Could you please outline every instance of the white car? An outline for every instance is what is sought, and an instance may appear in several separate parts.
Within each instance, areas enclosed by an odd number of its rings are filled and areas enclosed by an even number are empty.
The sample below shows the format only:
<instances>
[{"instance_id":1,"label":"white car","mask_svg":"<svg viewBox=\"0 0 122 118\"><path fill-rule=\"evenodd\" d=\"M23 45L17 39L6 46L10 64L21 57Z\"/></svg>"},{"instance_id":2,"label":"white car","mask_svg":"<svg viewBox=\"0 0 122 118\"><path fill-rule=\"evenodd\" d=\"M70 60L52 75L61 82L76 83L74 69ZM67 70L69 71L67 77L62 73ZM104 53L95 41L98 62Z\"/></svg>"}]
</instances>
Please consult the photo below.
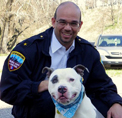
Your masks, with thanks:
<instances>
[{"instance_id":1,"label":"white car","mask_svg":"<svg viewBox=\"0 0 122 118\"><path fill-rule=\"evenodd\" d=\"M97 42L96 47L100 54L101 58L102 61L106 69L107 68L122 68L122 35L100 35Z\"/></svg>"}]
</instances>

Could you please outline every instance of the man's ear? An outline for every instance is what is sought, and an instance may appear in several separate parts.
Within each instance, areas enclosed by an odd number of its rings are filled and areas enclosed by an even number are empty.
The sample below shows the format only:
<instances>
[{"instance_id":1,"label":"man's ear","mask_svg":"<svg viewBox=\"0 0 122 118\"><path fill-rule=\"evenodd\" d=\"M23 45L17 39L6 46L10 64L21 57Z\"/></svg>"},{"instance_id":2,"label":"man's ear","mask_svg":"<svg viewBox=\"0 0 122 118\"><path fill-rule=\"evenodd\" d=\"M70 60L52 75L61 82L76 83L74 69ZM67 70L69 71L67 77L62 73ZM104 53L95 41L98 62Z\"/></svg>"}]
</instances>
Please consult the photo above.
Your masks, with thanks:
<instances>
[{"instance_id":1,"label":"man's ear","mask_svg":"<svg viewBox=\"0 0 122 118\"><path fill-rule=\"evenodd\" d=\"M84 66L80 64L79 64L73 67L77 73L81 75L83 78L84 72L85 68L86 69L88 73L90 71Z\"/></svg>"},{"instance_id":2,"label":"man's ear","mask_svg":"<svg viewBox=\"0 0 122 118\"><path fill-rule=\"evenodd\" d=\"M83 22L84 21L81 21L79 27L78 28L78 32L79 32L82 26Z\"/></svg>"},{"instance_id":3,"label":"man's ear","mask_svg":"<svg viewBox=\"0 0 122 118\"><path fill-rule=\"evenodd\" d=\"M55 28L55 24L56 20L54 17L51 19L53 28Z\"/></svg>"},{"instance_id":4,"label":"man's ear","mask_svg":"<svg viewBox=\"0 0 122 118\"><path fill-rule=\"evenodd\" d=\"M48 78L49 78L51 74L54 70L53 69L48 67L45 67L42 69L42 73L45 73L45 71Z\"/></svg>"}]
</instances>

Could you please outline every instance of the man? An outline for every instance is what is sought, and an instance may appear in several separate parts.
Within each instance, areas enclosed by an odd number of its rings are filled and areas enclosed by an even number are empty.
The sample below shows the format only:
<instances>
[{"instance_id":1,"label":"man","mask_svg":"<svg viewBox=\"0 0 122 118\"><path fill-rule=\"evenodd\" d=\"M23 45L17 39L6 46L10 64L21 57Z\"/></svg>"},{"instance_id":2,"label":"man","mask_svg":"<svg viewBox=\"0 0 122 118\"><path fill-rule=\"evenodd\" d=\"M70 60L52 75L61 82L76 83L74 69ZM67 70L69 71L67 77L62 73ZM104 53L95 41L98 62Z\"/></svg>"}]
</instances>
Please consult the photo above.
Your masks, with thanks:
<instances>
[{"instance_id":1,"label":"man","mask_svg":"<svg viewBox=\"0 0 122 118\"><path fill-rule=\"evenodd\" d=\"M110 118L122 118L122 99L117 93L116 87L113 83L111 79L106 75L104 68L101 63L99 54L95 48L89 43L85 40L77 36L77 34L80 30L83 23L81 20L81 14L80 10L77 5L71 2L65 2L60 4L57 9L55 13L54 18L52 18L52 22L53 28L52 27L48 29L44 32L38 35L32 37L20 43L15 47L6 60L3 68L2 77L0 88L0 96L2 100L8 103L13 105L12 114L17 118L54 118L55 108L47 89L48 85L48 81L46 78L46 74L42 74L41 72L44 67L47 66L55 69L60 68L73 67L78 64L81 64L88 68L89 73L85 72L84 75L84 79L83 83L86 89L86 93L90 98L92 102L95 106L105 117Z\"/></svg>"}]
</instances>

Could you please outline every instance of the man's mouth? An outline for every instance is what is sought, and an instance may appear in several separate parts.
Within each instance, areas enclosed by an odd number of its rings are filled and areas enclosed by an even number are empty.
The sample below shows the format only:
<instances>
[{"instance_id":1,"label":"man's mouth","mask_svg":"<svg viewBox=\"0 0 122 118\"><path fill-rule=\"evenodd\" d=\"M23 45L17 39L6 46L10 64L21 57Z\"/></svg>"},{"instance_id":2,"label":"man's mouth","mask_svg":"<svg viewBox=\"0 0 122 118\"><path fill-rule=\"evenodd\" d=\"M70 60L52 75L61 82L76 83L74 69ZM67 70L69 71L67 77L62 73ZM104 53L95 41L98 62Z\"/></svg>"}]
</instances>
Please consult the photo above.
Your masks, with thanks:
<instances>
[{"instance_id":1,"label":"man's mouth","mask_svg":"<svg viewBox=\"0 0 122 118\"><path fill-rule=\"evenodd\" d=\"M63 35L64 36L62 37L69 38L71 37L71 33L62 33Z\"/></svg>"},{"instance_id":2,"label":"man's mouth","mask_svg":"<svg viewBox=\"0 0 122 118\"><path fill-rule=\"evenodd\" d=\"M64 35L68 36L72 35L68 33L63 33Z\"/></svg>"}]
</instances>

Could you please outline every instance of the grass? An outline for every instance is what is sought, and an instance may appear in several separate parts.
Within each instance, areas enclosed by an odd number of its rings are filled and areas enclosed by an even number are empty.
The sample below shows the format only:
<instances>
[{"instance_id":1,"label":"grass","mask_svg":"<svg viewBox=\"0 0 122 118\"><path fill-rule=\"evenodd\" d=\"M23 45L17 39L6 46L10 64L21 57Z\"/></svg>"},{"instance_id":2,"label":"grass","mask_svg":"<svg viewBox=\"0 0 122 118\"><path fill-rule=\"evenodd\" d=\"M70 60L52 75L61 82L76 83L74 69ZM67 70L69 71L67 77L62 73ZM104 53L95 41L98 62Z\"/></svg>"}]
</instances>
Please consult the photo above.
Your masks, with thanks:
<instances>
[{"instance_id":1,"label":"grass","mask_svg":"<svg viewBox=\"0 0 122 118\"><path fill-rule=\"evenodd\" d=\"M9 54L0 54L0 56L7 56Z\"/></svg>"},{"instance_id":2,"label":"grass","mask_svg":"<svg viewBox=\"0 0 122 118\"><path fill-rule=\"evenodd\" d=\"M106 73L111 77L115 76L119 76L122 75L122 69L106 69Z\"/></svg>"}]
</instances>

